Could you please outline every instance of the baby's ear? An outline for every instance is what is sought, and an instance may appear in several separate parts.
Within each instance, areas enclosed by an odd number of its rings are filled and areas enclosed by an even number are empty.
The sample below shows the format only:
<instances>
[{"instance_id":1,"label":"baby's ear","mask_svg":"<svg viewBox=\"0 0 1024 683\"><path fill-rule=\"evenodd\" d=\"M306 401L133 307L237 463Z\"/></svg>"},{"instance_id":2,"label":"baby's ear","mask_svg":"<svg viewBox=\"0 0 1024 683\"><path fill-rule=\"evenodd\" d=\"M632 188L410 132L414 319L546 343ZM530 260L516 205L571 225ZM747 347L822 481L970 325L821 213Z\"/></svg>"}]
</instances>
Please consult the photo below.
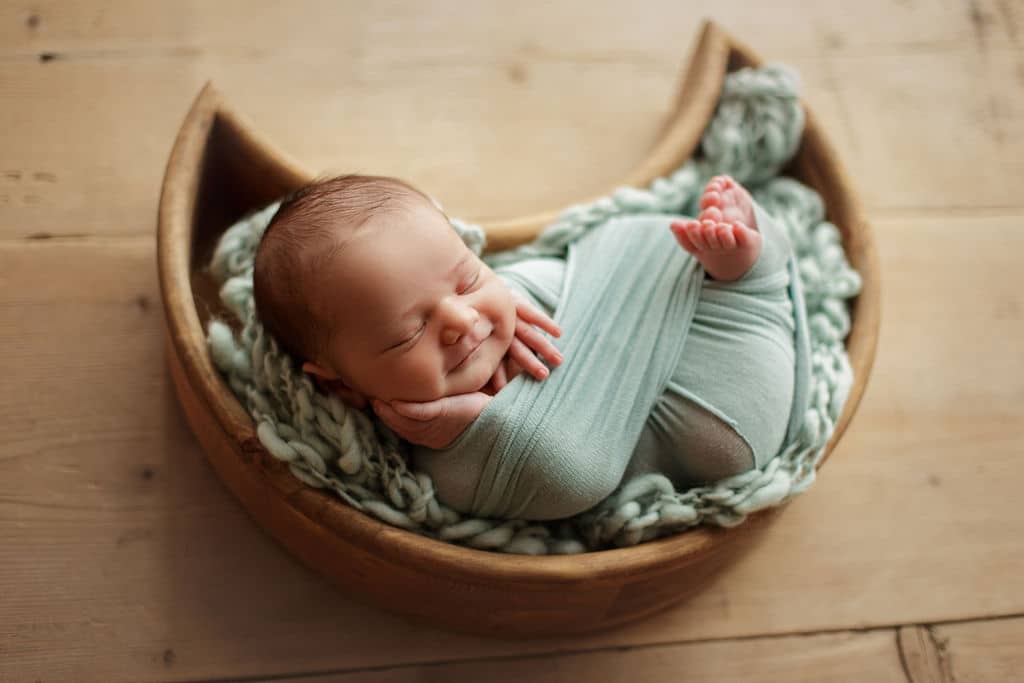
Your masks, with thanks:
<instances>
[{"instance_id":1,"label":"baby's ear","mask_svg":"<svg viewBox=\"0 0 1024 683\"><path fill-rule=\"evenodd\" d=\"M302 371L313 376L318 386L326 392L338 395L344 403L358 409L364 409L367 404L367 398L361 393L348 386L338 375L310 362L303 362Z\"/></svg>"},{"instance_id":2,"label":"baby's ear","mask_svg":"<svg viewBox=\"0 0 1024 683\"><path fill-rule=\"evenodd\" d=\"M312 362L307 361L302 364L302 371L306 373L325 380L334 380L338 378L336 374Z\"/></svg>"}]
</instances>

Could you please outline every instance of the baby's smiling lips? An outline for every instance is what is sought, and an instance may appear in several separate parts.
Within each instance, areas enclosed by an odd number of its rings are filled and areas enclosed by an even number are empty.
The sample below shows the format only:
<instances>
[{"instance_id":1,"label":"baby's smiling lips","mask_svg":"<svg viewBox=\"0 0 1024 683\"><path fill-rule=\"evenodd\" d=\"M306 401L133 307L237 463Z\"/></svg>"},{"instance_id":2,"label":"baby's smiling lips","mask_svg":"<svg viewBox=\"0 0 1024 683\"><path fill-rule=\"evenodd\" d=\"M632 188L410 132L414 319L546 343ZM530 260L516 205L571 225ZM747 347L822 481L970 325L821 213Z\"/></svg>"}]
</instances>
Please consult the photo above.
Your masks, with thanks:
<instances>
[{"instance_id":1,"label":"baby's smiling lips","mask_svg":"<svg viewBox=\"0 0 1024 683\"><path fill-rule=\"evenodd\" d=\"M477 350L478 350L490 335L489 334L483 338L469 350L466 354L449 372L453 372L459 369L470 357Z\"/></svg>"}]
</instances>

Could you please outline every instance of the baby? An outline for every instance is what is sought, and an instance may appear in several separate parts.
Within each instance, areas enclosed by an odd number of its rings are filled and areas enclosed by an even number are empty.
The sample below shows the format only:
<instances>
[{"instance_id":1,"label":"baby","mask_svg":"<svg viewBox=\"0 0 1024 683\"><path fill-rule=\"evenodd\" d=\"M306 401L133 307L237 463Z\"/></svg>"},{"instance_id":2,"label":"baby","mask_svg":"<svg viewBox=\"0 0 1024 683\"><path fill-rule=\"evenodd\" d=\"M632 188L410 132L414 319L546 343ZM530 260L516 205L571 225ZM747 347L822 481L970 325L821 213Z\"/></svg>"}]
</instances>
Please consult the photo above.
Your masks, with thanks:
<instances>
[{"instance_id":1,"label":"baby","mask_svg":"<svg viewBox=\"0 0 1024 683\"><path fill-rule=\"evenodd\" d=\"M445 448L467 429L496 393L524 370L536 381L544 381L553 367L564 362L561 353L542 331L558 337L562 332L550 316L555 311L518 284L524 271L500 267L497 273L467 248L435 201L400 180L385 177L348 175L314 183L285 200L267 228L256 253L253 277L256 310L267 331L324 387L358 409L369 405L384 423L408 442L433 449ZM710 281L725 285L748 276L762 254L762 235L750 194L726 175L709 181L701 198L699 217L667 223L677 243L699 261ZM661 436L655 418L639 444L629 472L661 471L677 480L709 481L751 469L781 442L784 419L764 443L752 444L729 413L680 389L678 404L667 403L676 418L708 436L698 459L690 458L686 467L659 458L653 445ZM754 394L753 411L761 411L757 396L782 406L792 395L792 386ZM746 372L739 362L732 383L727 370L718 374L741 402L750 396L741 389ZM556 259L535 259L552 280L552 291L559 292ZM778 247L771 270L776 271L789 251L784 236L773 234ZM792 346L783 349L778 365L792 362ZM694 327L700 329L700 308Z\"/></svg>"}]
</instances>

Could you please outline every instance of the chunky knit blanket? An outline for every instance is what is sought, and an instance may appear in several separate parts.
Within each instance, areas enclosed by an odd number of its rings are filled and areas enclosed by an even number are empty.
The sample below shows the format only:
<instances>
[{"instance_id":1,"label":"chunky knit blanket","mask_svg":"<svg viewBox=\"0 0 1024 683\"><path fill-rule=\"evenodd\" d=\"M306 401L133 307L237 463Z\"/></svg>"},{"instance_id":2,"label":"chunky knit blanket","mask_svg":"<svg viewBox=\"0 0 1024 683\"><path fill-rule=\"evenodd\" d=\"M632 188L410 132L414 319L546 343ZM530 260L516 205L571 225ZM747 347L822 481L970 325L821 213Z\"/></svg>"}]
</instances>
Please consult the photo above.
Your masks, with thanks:
<instances>
[{"instance_id":1,"label":"chunky knit blanket","mask_svg":"<svg viewBox=\"0 0 1024 683\"><path fill-rule=\"evenodd\" d=\"M440 540L481 549L526 554L575 553L636 544L704 523L722 526L737 526L749 513L784 502L808 488L854 379L843 344L851 326L846 300L859 293L860 278L847 262L836 227L825 220L822 199L811 189L778 173L797 151L804 121L795 73L778 64L755 70L745 69L728 75L717 110L702 139L701 154L669 176L655 180L649 188L623 188L591 204L570 207L534 241L519 248L482 256L491 267L534 256L562 254L573 241L614 217L653 214L695 215L702 186L713 176L726 172L748 187L759 204L782 224L795 250L796 267L805 300L811 350L809 400L796 434L785 450L761 468L706 486L678 492L664 475L646 474L624 482L595 507L568 519L550 522L465 516L438 502L430 476L409 468L409 446L370 414L348 407L335 396L322 393L258 323L252 299L252 264L257 244L278 204L273 204L233 225L221 238L209 268L221 286L221 299L238 320L210 320L207 337L213 361L253 418L260 442L305 484L332 492L354 507L385 522ZM472 250L482 255L486 240L481 228L454 219L453 226Z\"/></svg>"}]
</instances>

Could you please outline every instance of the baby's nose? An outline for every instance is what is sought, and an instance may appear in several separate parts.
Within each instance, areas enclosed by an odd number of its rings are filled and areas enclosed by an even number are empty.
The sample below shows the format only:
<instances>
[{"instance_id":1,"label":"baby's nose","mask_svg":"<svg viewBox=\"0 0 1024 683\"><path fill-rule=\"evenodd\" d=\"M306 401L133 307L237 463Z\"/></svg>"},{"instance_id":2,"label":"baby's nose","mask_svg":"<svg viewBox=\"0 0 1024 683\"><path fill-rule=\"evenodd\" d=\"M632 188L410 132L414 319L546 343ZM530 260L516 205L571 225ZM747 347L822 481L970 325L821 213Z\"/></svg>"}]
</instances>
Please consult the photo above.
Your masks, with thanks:
<instances>
[{"instance_id":1,"label":"baby's nose","mask_svg":"<svg viewBox=\"0 0 1024 683\"><path fill-rule=\"evenodd\" d=\"M446 344L454 344L465 334L470 333L479 318L479 314L474 307L456 304L450 307L448 316L445 327L442 333L442 341Z\"/></svg>"}]
</instances>

